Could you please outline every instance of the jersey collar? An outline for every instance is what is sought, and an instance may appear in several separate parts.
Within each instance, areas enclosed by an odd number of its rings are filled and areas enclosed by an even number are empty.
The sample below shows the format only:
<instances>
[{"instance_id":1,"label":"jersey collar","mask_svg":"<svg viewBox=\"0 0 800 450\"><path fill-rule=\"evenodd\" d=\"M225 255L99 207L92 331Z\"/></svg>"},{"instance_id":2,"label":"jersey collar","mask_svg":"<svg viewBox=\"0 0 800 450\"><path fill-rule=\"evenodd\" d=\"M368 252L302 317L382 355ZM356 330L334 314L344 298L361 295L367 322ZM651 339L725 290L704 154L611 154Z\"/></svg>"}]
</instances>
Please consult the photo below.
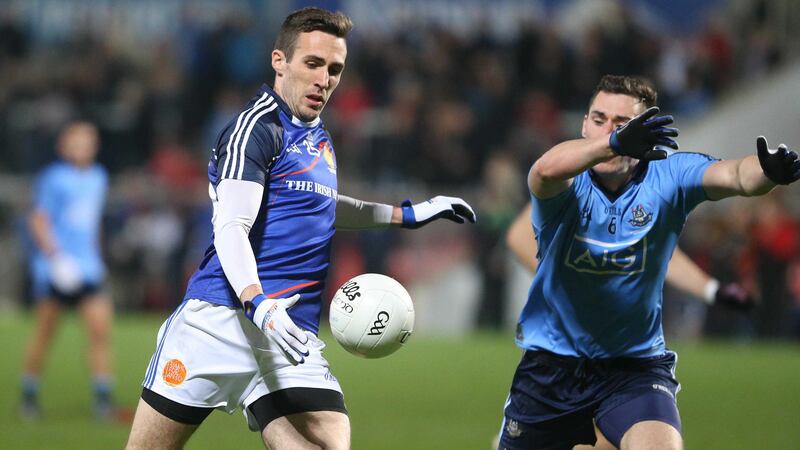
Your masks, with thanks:
<instances>
[{"instance_id":1,"label":"jersey collar","mask_svg":"<svg viewBox=\"0 0 800 450\"><path fill-rule=\"evenodd\" d=\"M288 117L290 117L293 124L299 127L308 128L312 128L318 126L321 120L319 116L311 122L305 122L293 115L293 113L285 102L272 88L265 84L263 84L260 91L269 95L274 98L281 109Z\"/></svg>"},{"instance_id":2,"label":"jersey collar","mask_svg":"<svg viewBox=\"0 0 800 450\"><path fill-rule=\"evenodd\" d=\"M603 187L603 186L596 177L597 176L592 169L589 169L589 174L593 184L604 194L609 201L613 202L620 197L635 184L641 183L647 172L650 161L646 161L642 160L637 164L631 177L618 191L614 192L609 191Z\"/></svg>"}]
</instances>

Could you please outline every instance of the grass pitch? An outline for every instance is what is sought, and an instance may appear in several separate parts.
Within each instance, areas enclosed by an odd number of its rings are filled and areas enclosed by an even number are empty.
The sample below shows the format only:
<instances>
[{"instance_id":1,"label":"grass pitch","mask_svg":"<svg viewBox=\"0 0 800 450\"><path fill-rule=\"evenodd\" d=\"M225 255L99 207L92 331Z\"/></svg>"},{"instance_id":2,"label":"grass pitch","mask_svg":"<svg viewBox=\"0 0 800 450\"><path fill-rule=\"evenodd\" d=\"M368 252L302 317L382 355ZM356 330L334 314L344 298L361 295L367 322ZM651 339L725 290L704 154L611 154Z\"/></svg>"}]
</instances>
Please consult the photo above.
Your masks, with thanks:
<instances>
[{"instance_id":1,"label":"grass pitch","mask_svg":"<svg viewBox=\"0 0 800 450\"><path fill-rule=\"evenodd\" d=\"M406 348L383 360L365 360L347 354L327 335L323 336L329 344L326 355L342 385L351 417L353 449L469 449L486 450L499 427L503 403L519 354L510 334L480 334L458 339L438 339L415 335ZM785 344L738 345L720 342L716 343L672 345L680 355L677 373L683 387L678 397L684 426L686 449L797 449L800 441L800 346ZM100 449L123 448L129 429L123 425L95 423L92 418L90 389L84 355L85 341L79 321L71 314L65 316L48 360L41 393L46 417L39 423L22 423L16 415L21 357L31 326L31 316L11 314L0 317L0 339L6 351L0 371L0 449ZM165 316L126 316L118 318L114 330L116 397L120 404L134 408L140 391L140 382L155 345L156 332ZM263 448L258 434L249 432L240 413L231 416L215 411L188 443L187 449Z\"/></svg>"}]
</instances>

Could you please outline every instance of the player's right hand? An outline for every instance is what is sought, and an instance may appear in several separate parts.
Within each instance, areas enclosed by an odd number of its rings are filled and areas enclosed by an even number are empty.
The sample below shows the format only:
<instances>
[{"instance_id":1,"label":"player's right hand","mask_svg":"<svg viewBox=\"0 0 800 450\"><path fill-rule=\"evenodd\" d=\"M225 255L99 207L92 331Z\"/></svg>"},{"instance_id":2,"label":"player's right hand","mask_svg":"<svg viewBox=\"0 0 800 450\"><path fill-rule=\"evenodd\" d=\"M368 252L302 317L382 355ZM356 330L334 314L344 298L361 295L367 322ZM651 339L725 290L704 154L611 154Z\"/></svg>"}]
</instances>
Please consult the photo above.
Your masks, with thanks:
<instances>
[{"instance_id":1,"label":"player's right hand","mask_svg":"<svg viewBox=\"0 0 800 450\"><path fill-rule=\"evenodd\" d=\"M733 309L743 311L750 311L755 305L755 300L746 289L737 283L721 283L714 296L714 304L718 304Z\"/></svg>"},{"instance_id":2,"label":"player's right hand","mask_svg":"<svg viewBox=\"0 0 800 450\"><path fill-rule=\"evenodd\" d=\"M674 119L671 115L657 116L659 108L654 106L612 131L609 140L609 145L616 154L643 160L658 160L667 158L667 151L661 147L667 147L678 150L678 144L673 138L679 136L679 129L665 126L673 123Z\"/></svg>"},{"instance_id":3,"label":"player's right hand","mask_svg":"<svg viewBox=\"0 0 800 450\"><path fill-rule=\"evenodd\" d=\"M262 294L258 294L251 300L245 303L245 314L274 342L278 345L289 362L293 365L303 364L305 357L310 354L307 346L308 338L304 331L297 327L287 313L287 309L293 306L300 298L300 293L288 298L279 298L273 299L267 298Z\"/></svg>"},{"instance_id":4,"label":"player's right hand","mask_svg":"<svg viewBox=\"0 0 800 450\"><path fill-rule=\"evenodd\" d=\"M757 151L760 165L766 177L776 184L781 184L786 185L800 179L800 160L797 153L788 149L785 144L780 144L777 149L769 149L767 141L764 136L757 137Z\"/></svg>"}]
</instances>

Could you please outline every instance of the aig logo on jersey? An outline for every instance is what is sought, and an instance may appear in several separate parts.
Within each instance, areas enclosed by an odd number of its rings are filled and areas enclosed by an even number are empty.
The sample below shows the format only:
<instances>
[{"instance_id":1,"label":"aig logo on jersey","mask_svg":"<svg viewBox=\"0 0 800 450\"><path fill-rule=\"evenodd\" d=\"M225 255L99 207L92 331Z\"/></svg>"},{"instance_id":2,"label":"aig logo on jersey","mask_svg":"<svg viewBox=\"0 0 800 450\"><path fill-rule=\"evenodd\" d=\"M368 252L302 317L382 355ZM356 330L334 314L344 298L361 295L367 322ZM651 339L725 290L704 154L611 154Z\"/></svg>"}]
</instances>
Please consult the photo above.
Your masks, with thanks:
<instances>
[{"instance_id":1,"label":"aig logo on jersey","mask_svg":"<svg viewBox=\"0 0 800 450\"><path fill-rule=\"evenodd\" d=\"M565 265L579 272L597 274L632 274L644 271L646 266L647 240L646 236L639 240L624 242L604 242L577 235L574 235L566 256Z\"/></svg>"}]
</instances>

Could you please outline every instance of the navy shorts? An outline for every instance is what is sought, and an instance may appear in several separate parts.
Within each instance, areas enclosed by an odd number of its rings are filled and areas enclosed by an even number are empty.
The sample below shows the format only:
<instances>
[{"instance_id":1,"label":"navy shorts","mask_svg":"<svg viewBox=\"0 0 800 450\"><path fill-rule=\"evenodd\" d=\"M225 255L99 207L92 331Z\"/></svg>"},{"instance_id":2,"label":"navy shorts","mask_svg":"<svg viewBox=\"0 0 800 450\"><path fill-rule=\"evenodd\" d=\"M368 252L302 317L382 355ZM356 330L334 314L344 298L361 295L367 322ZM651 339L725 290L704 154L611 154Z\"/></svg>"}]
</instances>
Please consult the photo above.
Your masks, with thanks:
<instances>
[{"instance_id":1,"label":"navy shorts","mask_svg":"<svg viewBox=\"0 0 800 450\"><path fill-rule=\"evenodd\" d=\"M88 282L82 284L75 292L69 293L65 293L59 290L52 285L49 285L47 291L47 297L54 299L63 306L73 307L86 298L102 291L102 284Z\"/></svg>"},{"instance_id":2,"label":"navy shorts","mask_svg":"<svg viewBox=\"0 0 800 450\"><path fill-rule=\"evenodd\" d=\"M525 449L552 450L569 449L578 444L594 444L596 440L593 421L610 442L618 448L623 435L634 424L648 419L669 423L680 432L681 425L675 397L681 387L673 374L678 355L671 351L656 357L595 359L566 357L542 351L526 351L515 373L504 413L504 419L499 449Z\"/></svg>"}]
</instances>

